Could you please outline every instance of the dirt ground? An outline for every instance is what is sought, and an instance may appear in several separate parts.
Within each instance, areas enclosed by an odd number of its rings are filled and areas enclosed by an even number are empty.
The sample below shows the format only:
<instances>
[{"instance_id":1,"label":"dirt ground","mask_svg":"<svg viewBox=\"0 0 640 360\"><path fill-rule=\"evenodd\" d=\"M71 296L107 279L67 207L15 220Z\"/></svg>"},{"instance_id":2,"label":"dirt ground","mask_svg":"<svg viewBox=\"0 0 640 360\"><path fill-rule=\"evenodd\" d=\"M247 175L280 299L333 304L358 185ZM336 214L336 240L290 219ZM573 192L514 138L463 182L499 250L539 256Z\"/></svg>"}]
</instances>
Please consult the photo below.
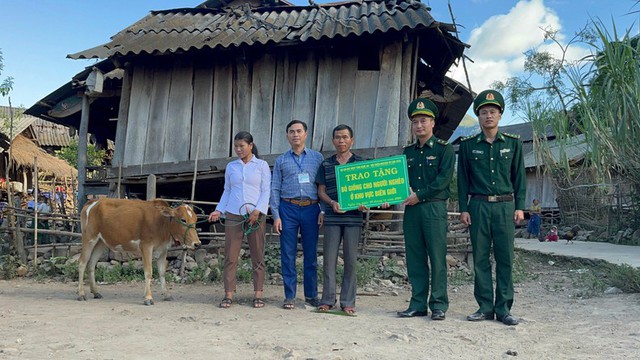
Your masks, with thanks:
<instances>
[{"instance_id":1,"label":"dirt ground","mask_svg":"<svg viewBox=\"0 0 640 360\"><path fill-rule=\"evenodd\" d=\"M465 321L465 316L476 310L472 285L450 286L450 307L445 321L435 322L425 318L400 319L395 316L396 311L405 309L410 294L407 288L379 289L378 296L363 293L357 297L358 317L314 313L299 300L295 310L281 310L282 288L274 285L265 287L266 308L251 309L252 290L249 284L240 285L232 309L217 308L223 292L220 284L170 284L175 302L162 301L157 282L153 287L156 302L155 306L143 306L143 283L101 285L100 290L104 298L79 302L75 300L77 283L40 282L30 279L0 280L0 359L196 359L200 358L249 359L486 359L511 358L515 355L519 359L563 359L638 358L640 343L640 294L605 295L589 299L575 299L562 273L546 274L542 271L538 279L516 285L516 301L512 310L521 320L520 326L508 327L496 321L473 323Z\"/></svg>"}]
</instances>

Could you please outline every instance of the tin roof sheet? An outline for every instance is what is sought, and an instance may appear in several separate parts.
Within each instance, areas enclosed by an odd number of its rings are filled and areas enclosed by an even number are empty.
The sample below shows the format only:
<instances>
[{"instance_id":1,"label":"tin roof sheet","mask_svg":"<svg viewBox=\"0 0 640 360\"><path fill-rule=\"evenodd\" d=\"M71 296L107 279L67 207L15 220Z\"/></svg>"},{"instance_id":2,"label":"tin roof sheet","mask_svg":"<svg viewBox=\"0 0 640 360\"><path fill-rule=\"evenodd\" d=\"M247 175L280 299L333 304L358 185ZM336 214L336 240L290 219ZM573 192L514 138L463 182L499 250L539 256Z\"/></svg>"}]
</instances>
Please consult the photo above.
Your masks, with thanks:
<instances>
[{"instance_id":1,"label":"tin roof sheet","mask_svg":"<svg viewBox=\"0 0 640 360\"><path fill-rule=\"evenodd\" d=\"M427 6L417 1L403 2L380 2L366 1L328 4L321 6L286 6L253 8L247 3L235 8L195 8L154 11L142 19L112 37L110 42L67 56L74 59L105 58L117 55L164 54L209 48L221 48L238 47L243 45L292 43L351 36L357 36L379 32L383 33L405 29L425 29L438 26L447 32L453 30L449 25L438 23L432 17Z\"/></svg>"}]
</instances>

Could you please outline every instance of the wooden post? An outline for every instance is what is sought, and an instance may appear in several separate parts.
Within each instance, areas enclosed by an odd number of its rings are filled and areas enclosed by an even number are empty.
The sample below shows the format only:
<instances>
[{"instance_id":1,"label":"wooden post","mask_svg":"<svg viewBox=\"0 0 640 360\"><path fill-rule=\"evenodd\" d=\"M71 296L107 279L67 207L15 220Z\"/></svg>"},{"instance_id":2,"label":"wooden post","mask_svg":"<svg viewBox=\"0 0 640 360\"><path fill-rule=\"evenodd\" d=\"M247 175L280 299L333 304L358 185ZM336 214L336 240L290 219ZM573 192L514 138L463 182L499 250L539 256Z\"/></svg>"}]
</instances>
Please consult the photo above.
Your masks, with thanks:
<instances>
[{"instance_id":1,"label":"wooden post","mask_svg":"<svg viewBox=\"0 0 640 360\"><path fill-rule=\"evenodd\" d=\"M8 155L8 159L6 164L5 175L6 183L8 186L7 190L9 204L13 207L12 195L12 191L10 175L10 171L12 164L12 148L14 124L13 113L11 101L11 97L8 97L9 108L10 126L10 131ZM23 263L27 263L27 255L24 248L24 244L22 236L16 231L12 232L13 241L13 245L19 257ZM15 226L15 218L13 215L9 217L9 222L11 227ZM24 186L22 190L25 190Z\"/></svg>"},{"instance_id":2,"label":"wooden post","mask_svg":"<svg viewBox=\"0 0 640 360\"><path fill-rule=\"evenodd\" d=\"M120 199L122 194L121 193L121 187L122 169L122 162L121 159L118 163L118 177L116 189L117 198Z\"/></svg>"},{"instance_id":3,"label":"wooden post","mask_svg":"<svg viewBox=\"0 0 640 360\"><path fill-rule=\"evenodd\" d=\"M82 100L81 120L80 123L78 145L78 205L77 209L79 214L86 201L85 187L86 177L87 157L88 139L88 128L90 109L89 99L88 95L84 94L83 93Z\"/></svg>"},{"instance_id":4,"label":"wooden post","mask_svg":"<svg viewBox=\"0 0 640 360\"><path fill-rule=\"evenodd\" d=\"M76 197L76 187L75 185L73 173L71 175L71 182L72 200L72 204L74 209L77 209L78 203ZM80 211L76 212L79 213L80 213Z\"/></svg>"},{"instance_id":5,"label":"wooden post","mask_svg":"<svg viewBox=\"0 0 640 360\"><path fill-rule=\"evenodd\" d=\"M156 176L153 174L149 174L147 178L147 186L146 199L147 201L152 200L156 198Z\"/></svg>"},{"instance_id":6,"label":"wooden post","mask_svg":"<svg viewBox=\"0 0 640 360\"><path fill-rule=\"evenodd\" d=\"M126 140L129 106L130 108L130 101L132 78L132 67L127 62L124 66L124 72L122 82L122 86L116 130L114 154L112 160L112 164L118 164L121 166L124 159L124 155ZM120 194L118 191L118 196L120 199Z\"/></svg>"},{"instance_id":7,"label":"wooden post","mask_svg":"<svg viewBox=\"0 0 640 360\"><path fill-rule=\"evenodd\" d=\"M196 155L195 156L194 169L192 183L191 196L190 200L193 202L194 200L197 175L198 164L199 154L200 138L200 134L198 134L197 137Z\"/></svg>"},{"instance_id":8,"label":"wooden post","mask_svg":"<svg viewBox=\"0 0 640 360\"><path fill-rule=\"evenodd\" d=\"M362 247L361 252L362 255L366 254L367 250L369 233L370 219L371 213L370 211L366 211L365 220L365 224L363 230L363 243Z\"/></svg>"},{"instance_id":9,"label":"wooden post","mask_svg":"<svg viewBox=\"0 0 640 360\"><path fill-rule=\"evenodd\" d=\"M34 254L33 263L34 269L38 269L37 249L38 251L38 195L39 197L38 190L39 190L38 185L38 174L37 161L37 157L34 157L34 170L33 174L34 178L34 218L33 222L34 228Z\"/></svg>"}]
</instances>

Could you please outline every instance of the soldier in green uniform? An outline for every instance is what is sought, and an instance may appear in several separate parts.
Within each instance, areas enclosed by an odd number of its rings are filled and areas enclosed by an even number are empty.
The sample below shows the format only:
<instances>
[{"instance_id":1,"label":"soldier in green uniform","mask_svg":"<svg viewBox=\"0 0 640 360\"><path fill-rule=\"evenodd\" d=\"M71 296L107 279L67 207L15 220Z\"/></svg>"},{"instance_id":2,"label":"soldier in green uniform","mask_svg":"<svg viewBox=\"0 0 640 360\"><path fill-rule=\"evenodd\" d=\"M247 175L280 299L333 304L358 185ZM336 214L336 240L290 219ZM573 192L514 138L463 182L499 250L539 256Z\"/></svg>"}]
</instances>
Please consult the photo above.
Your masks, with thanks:
<instances>
[{"instance_id":1,"label":"soldier in green uniform","mask_svg":"<svg viewBox=\"0 0 640 360\"><path fill-rule=\"evenodd\" d=\"M412 295L408 310L398 312L399 317L427 316L429 307L432 312L431 319L436 320L444 320L448 308L446 255L447 251L447 213L446 202L450 195L449 187L454 173L455 154L451 145L433 135L433 131L438 115L438 109L432 101L424 98L418 98L411 103L408 109L412 132L416 138L416 142L404 148L404 153L407 159L408 173L411 191L409 196L402 203L405 207L403 225L408 275L412 288ZM429 285L431 285L431 291L429 295Z\"/></svg>"},{"instance_id":2,"label":"soldier in green uniform","mask_svg":"<svg viewBox=\"0 0 640 360\"><path fill-rule=\"evenodd\" d=\"M497 319L507 325L517 325L519 320L510 314L514 296L512 277L514 234L514 224L523 220L524 216L526 188L522 146L518 136L500 132L497 127L504 109L504 100L501 94L494 90L487 90L480 93L476 98L473 105L482 131L476 135L463 138L460 144L458 163L458 187L460 203L461 222L469 227L474 265L475 280L474 295L479 305L478 311L468 316L467 320L476 321ZM491 264L489 259L492 244L496 266L496 278L495 301L494 297Z\"/></svg>"}]
</instances>

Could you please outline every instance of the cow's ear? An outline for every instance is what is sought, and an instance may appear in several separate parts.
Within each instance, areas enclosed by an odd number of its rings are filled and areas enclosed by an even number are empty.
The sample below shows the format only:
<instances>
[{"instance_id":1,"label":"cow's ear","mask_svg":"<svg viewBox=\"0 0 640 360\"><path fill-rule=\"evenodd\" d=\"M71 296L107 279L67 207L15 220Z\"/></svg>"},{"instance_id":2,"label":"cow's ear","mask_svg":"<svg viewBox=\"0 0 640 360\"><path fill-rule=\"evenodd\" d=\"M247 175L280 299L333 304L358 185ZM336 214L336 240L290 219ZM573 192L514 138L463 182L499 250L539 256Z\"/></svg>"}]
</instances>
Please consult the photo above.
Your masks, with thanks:
<instances>
[{"instance_id":1,"label":"cow's ear","mask_svg":"<svg viewBox=\"0 0 640 360\"><path fill-rule=\"evenodd\" d=\"M163 206L157 206L162 216L169 217L175 216L175 210L169 207Z\"/></svg>"}]
</instances>

